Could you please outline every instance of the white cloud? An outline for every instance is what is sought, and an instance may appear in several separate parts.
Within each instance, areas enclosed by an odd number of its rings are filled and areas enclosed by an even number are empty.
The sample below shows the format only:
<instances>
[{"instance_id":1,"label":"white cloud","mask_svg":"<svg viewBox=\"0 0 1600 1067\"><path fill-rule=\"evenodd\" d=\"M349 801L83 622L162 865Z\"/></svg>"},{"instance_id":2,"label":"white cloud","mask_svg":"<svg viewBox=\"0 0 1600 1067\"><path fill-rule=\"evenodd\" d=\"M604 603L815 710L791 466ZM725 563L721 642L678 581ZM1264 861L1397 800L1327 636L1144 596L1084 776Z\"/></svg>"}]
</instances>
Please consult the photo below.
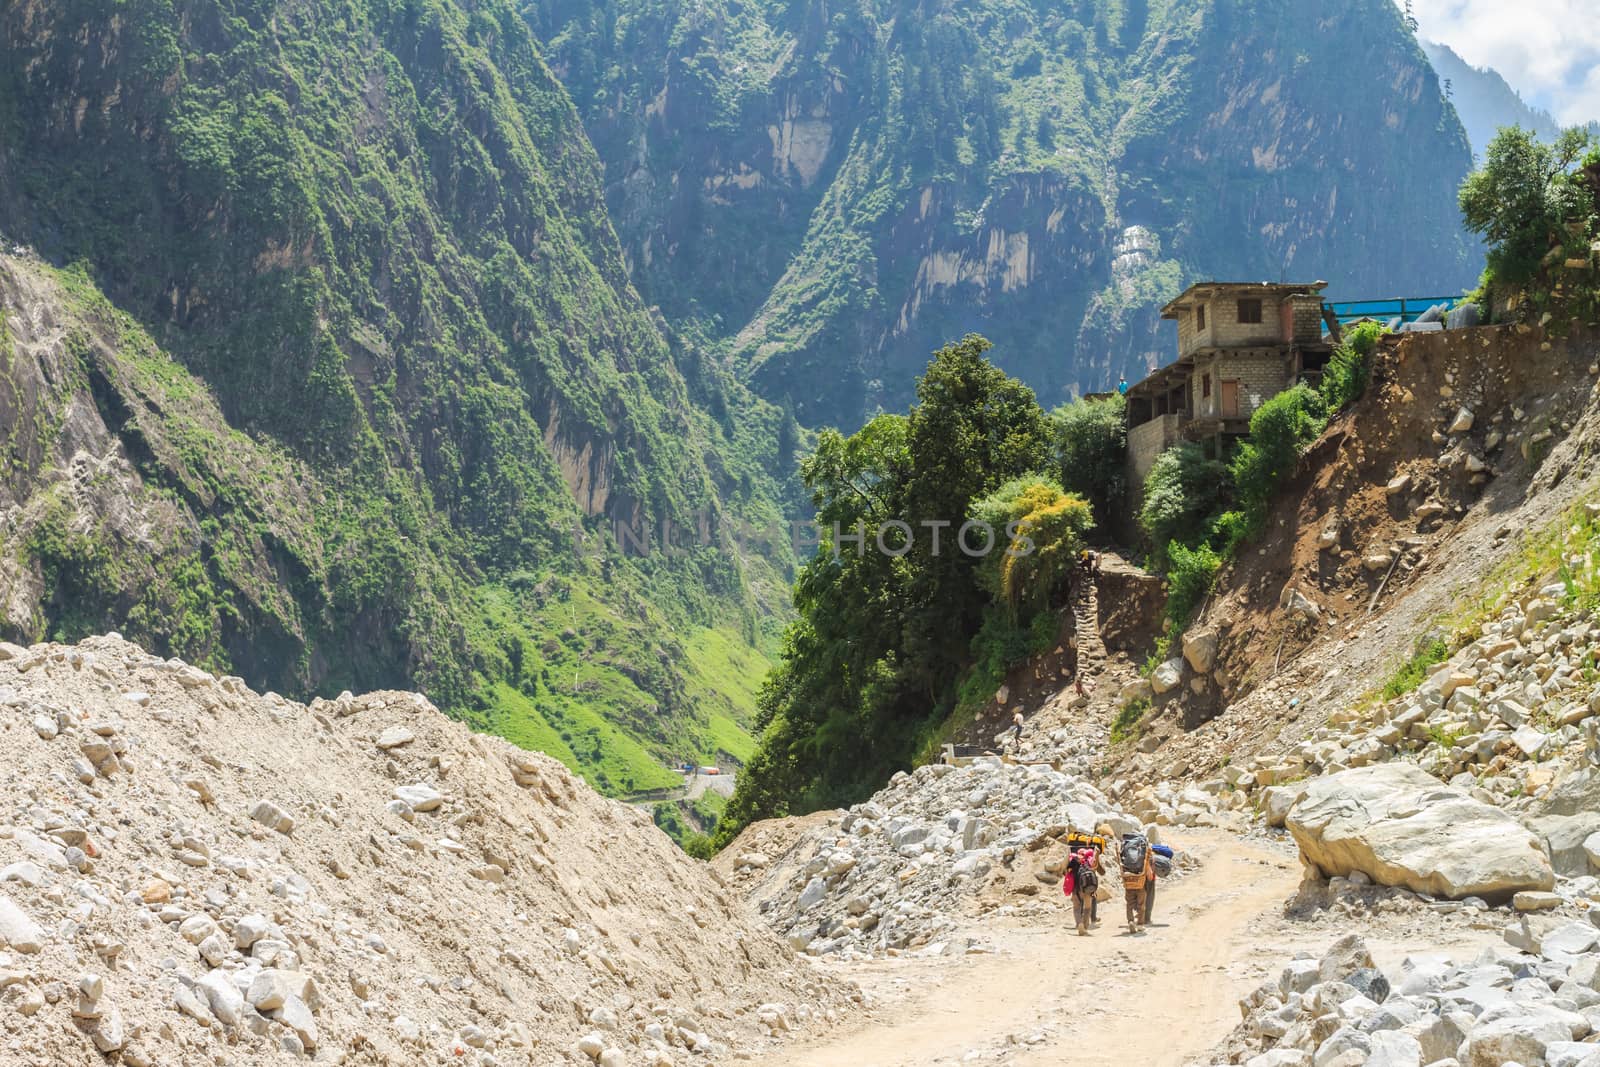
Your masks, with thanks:
<instances>
[{"instance_id":1,"label":"white cloud","mask_svg":"<svg viewBox=\"0 0 1600 1067\"><path fill-rule=\"evenodd\" d=\"M1415 0L1412 7L1420 25L1419 36L1448 45L1470 64L1494 68L1530 103L1550 111L1564 125L1600 119L1600 19L1593 0Z\"/></svg>"}]
</instances>

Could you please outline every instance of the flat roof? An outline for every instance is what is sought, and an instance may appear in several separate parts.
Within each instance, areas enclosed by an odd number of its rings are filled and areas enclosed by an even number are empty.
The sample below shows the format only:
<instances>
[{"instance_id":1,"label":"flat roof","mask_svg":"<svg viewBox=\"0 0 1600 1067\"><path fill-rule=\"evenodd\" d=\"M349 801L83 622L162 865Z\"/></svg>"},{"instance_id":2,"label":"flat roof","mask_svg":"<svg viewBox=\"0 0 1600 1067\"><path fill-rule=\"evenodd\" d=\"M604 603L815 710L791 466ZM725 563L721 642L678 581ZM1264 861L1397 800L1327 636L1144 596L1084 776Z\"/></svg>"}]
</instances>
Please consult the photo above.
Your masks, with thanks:
<instances>
[{"instance_id":1,"label":"flat roof","mask_svg":"<svg viewBox=\"0 0 1600 1067\"><path fill-rule=\"evenodd\" d=\"M1289 283L1204 281L1193 284L1162 308L1161 317L1165 319L1176 318L1178 311L1203 300L1208 300L1218 295L1229 295L1248 298L1252 296L1273 297L1278 298L1291 295L1317 295L1330 284L1324 280L1307 283Z\"/></svg>"}]
</instances>

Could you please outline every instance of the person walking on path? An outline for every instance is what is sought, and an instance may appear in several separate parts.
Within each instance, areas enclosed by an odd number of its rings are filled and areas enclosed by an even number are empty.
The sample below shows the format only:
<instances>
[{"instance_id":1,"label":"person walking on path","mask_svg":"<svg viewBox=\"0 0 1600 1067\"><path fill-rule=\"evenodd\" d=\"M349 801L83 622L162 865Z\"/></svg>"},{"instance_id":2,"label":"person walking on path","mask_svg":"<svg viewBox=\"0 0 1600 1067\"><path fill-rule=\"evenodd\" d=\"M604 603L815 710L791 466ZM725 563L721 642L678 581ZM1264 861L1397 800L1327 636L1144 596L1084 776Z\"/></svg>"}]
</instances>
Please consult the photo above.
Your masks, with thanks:
<instances>
[{"instance_id":1,"label":"person walking on path","mask_svg":"<svg viewBox=\"0 0 1600 1067\"><path fill-rule=\"evenodd\" d=\"M1123 836L1120 850L1125 894L1126 917L1130 934L1137 934L1141 932L1145 920L1146 896L1153 873L1149 844L1143 835L1130 833Z\"/></svg>"},{"instance_id":2,"label":"person walking on path","mask_svg":"<svg viewBox=\"0 0 1600 1067\"><path fill-rule=\"evenodd\" d=\"M1148 874L1143 896L1141 925L1146 927L1150 925L1158 878L1158 874L1152 856L1147 855L1146 865L1147 863Z\"/></svg>"},{"instance_id":3,"label":"person walking on path","mask_svg":"<svg viewBox=\"0 0 1600 1067\"><path fill-rule=\"evenodd\" d=\"M1088 936L1090 924L1093 920L1099 883L1097 870L1098 862L1094 848L1085 848L1070 852L1062 889L1071 898L1075 925L1079 936Z\"/></svg>"},{"instance_id":4,"label":"person walking on path","mask_svg":"<svg viewBox=\"0 0 1600 1067\"><path fill-rule=\"evenodd\" d=\"M1024 717L1022 711L1019 709L1013 712L1012 740L1014 745L1020 749L1022 735L1024 724Z\"/></svg>"}]
</instances>

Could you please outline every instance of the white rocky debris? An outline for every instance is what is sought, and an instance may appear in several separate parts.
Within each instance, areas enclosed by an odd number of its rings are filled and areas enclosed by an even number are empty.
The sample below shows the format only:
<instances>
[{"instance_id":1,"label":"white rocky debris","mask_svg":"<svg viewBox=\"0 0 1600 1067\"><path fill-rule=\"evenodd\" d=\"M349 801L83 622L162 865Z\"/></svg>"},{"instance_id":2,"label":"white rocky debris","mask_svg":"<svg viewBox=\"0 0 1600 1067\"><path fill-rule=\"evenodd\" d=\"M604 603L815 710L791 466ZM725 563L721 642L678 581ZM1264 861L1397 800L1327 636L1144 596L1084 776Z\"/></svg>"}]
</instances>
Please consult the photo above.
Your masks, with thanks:
<instances>
[{"instance_id":1,"label":"white rocky debris","mask_svg":"<svg viewBox=\"0 0 1600 1067\"><path fill-rule=\"evenodd\" d=\"M1220 1051L1226 1062L1261 1067L1344 1067L1419 1067L1449 1063L1464 1067L1538 1067L1600 1067L1600 956L1593 953L1597 929L1586 921L1588 947L1577 953L1549 945L1530 950L1488 948L1470 962L1458 964L1439 954L1413 954L1394 974L1380 972L1358 936L1349 935L1334 945L1322 959L1295 959L1240 1003L1243 1022Z\"/></svg>"},{"instance_id":2,"label":"white rocky debris","mask_svg":"<svg viewBox=\"0 0 1600 1067\"><path fill-rule=\"evenodd\" d=\"M554 760L466 730L414 694L380 693L301 705L104 637L75 646L38 645L0 658L0 1022L5 1023L5 1062L65 1064L266 1063L287 1061L539 1065L560 1061L594 1019L605 1021L599 1064L661 1064L758 1052L788 1032L814 1030L850 1007L851 995L809 970L701 865L685 857L638 809L598 797Z\"/></svg>"},{"instance_id":3,"label":"white rocky debris","mask_svg":"<svg viewBox=\"0 0 1600 1067\"><path fill-rule=\"evenodd\" d=\"M1599 873L1582 844L1600 829L1600 805L1578 803L1552 804L1561 783L1577 779L1595 765L1600 749L1594 728L1600 724L1600 687L1593 674L1600 657L1600 624L1567 602L1565 587L1557 583L1526 596L1484 627L1481 635L1437 666L1415 690L1369 709L1335 712L1328 725L1283 751L1255 756L1229 766L1226 788L1264 812L1269 825L1282 826L1291 803L1306 790L1304 779L1397 760L1408 761L1478 800L1495 805L1517 816L1548 844L1557 873L1574 878ZM1593 561L1573 560L1573 566L1596 566Z\"/></svg>"},{"instance_id":4,"label":"white rocky debris","mask_svg":"<svg viewBox=\"0 0 1600 1067\"><path fill-rule=\"evenodd\" d=\"M763 912L791 945L812 955L957 951L959 919L973 896L984 891L1020 900L1046 893L1049 906L1056 907L1066 850L1062 840L1069 830L1144 831L1142 822L1120 810L1089 782L1045 765L1014 764L984 756L965 766L933 765L896 775L885 789L807 834L766 872L767 858L740 866L769 880L756 894Z\"/></svg>"}]
</instances>

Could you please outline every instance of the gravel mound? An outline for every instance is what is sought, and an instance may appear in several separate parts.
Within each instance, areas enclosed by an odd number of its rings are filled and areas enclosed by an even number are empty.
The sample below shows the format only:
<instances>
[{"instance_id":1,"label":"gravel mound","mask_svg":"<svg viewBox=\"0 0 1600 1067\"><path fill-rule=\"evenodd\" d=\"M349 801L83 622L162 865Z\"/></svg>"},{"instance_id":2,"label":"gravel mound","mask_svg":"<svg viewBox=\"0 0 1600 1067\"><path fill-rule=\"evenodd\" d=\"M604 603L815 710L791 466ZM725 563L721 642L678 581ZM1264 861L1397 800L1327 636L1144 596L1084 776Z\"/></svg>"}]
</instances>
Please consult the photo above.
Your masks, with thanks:
<instances>
[{"instance_id":1,"label":"gravel mound","mask_svg":"<svg viewBox=\"0 0 1600 1067\"><path fill-rule=\"evenodd\" d=\"M1411 956L1392 974L1380 972L1359 936L1347 934L1321 958L1296 959L1241 1002L1242 1021L1213 1062L1241 1063L1256 1067L1362 1067L1422 1067L1426 1064L1454 1063L1464 1067L1503 1067L1511 1063L1573 1067L1600 1067L1600 1044L1595 1043L1600 1017L1600 927L1581 919L1553 927L1542 936L1532 935L1526 925L1507 931L1508 946L1487 948L1473 960L1458 963L1436 952Z\"/></svg>"},{"instance_id":2,"label":"gravel mound","mask_svg":"<svg viewBox=\"0 0 1600 1067\"><path fill-rule=\"evenodd\" d=\"M314 1061L373 1064L684 1064L763 1048L785 1031L822 1027L851 1003L766 930L706 865L687 859L635 808L599 797L558 763L449 721L419 694L385 692L302 705L179 662L156 658L112 635L74 645L0 646L0 1011L6 1029L4 1062L166 1064Z\"/></svg>"}]
</instances>

